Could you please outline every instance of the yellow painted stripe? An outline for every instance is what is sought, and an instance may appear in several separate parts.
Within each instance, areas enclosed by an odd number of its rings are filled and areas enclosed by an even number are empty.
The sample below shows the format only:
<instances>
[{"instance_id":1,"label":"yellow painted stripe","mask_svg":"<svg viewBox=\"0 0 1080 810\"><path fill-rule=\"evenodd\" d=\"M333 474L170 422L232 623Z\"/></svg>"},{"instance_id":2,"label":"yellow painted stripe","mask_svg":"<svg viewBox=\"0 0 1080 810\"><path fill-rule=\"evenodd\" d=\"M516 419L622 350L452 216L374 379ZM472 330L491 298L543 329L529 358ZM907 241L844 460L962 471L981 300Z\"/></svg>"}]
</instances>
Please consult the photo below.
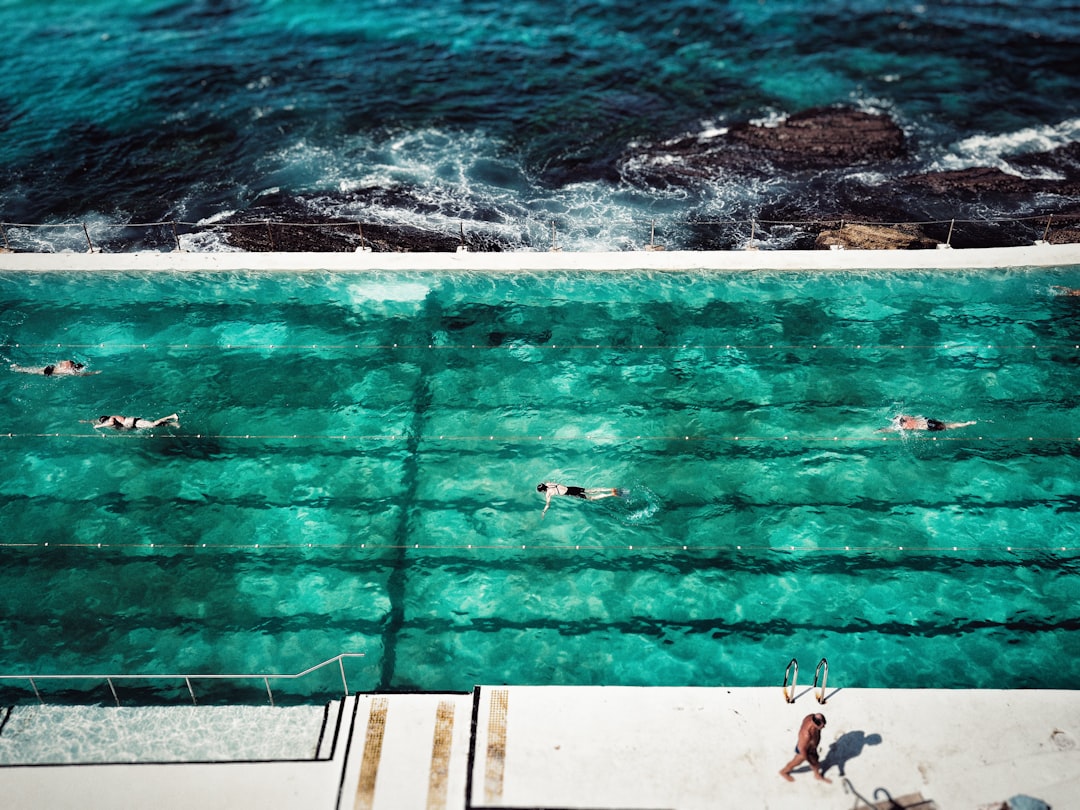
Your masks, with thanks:
<instances>
[{"instance_id":1,"label":"yellow painted stripe","mask_svg":"<svg viewBox=\"0 0 1080 810\"><path fill-rule=\"evenodd\" d=\"M508 690L493 690L491 696L488 723L488 735L485 780L485 803L490 805L502 800L505 763L508 702Z\"/></svg>"},{"instance_id":2,"label":"yellow painted stripe","mask_svg":"<svg viewBox=\"0 0 1080 810\"><path fill-rule=\"evenodd\" d=\"M381 753L389 701L383 697L377 697L372 700L369 715L354 810L369 810L373 809L375 787Z\"/></svg>"},{"instance_id":3,"label":"yellow painted stripe","mask_svg":"<svg viewBox=\"0 0 1080 810\"><path fill-rule=\"evenodd\" d=\"M454 704L449 701L441 701L437 706L429 779L427 810L445 810L447 805L448 781L452 743L454 715Z\"/></svg>"}]
</instances>

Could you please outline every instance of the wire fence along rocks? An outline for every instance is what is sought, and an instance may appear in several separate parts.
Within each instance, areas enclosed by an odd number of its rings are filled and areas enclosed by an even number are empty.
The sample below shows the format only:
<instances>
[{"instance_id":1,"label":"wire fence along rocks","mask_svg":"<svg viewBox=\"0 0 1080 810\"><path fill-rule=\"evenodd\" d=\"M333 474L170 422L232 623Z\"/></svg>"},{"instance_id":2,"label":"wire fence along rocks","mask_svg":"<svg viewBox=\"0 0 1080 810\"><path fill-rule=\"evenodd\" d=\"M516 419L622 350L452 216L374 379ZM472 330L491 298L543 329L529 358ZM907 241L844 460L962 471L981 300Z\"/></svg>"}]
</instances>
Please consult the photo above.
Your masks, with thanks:
<instances>
[{"instance_id":1,"label":"wire fence along rocks","mask_svg":"<svg viewBox=\"0 0 1080 810\"><path fill-rule=\"evenodd\" d=\"M520 249L560 249L583 236L594 240L602 225L569 219L550 221L550 236L542 243L508 239L495 228L482 223L458 224L457 233L444 229L334 219L314 222L261 219L231 222L188 222L177 220L134 223L20 223L0 221L0 252L50 253L67 251L114 252L230 249L251 252L327 252L371 250L377 252L445 252L463 247L478 251L496 252ZM759 247L798 249L839 247L860 249L926 249L944 245L957 248L1022 246L1036 242L1067 243L1080 242L1080 211L1016 217L885 222L838 217L809 220L731 219L697 219L658 227L656 220L628 220L610 250L634 249L731 250ZM604 233L612 234L619 222L603 222Z\"/></svg>"}]
</instances>

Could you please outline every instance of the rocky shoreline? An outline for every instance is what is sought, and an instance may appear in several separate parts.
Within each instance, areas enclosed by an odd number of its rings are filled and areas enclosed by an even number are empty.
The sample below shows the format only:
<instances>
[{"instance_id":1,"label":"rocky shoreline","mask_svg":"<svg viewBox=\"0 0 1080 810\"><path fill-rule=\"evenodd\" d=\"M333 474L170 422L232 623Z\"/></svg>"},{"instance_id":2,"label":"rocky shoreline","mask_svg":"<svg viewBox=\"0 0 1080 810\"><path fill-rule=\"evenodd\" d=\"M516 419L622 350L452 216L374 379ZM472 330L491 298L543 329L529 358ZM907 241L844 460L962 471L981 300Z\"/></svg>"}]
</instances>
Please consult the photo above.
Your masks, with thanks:
<instances>
[{"instance_id":1,"label":"rocky shoreline","mask_svg":"<svg viewBox=\"0 0 1080 810\"><path fill-rule=\"evenodd\" d=\"M800 199L781 195L752 213L760 234L774 227L786 227L791 248L929 249L946 242L956 248L1019 246L1041 239L1054 243L1080 242L1080 143L1011 159L1016 175L992 166L906 175L902 169L911 155L911 143L901 127L887 115L842 107L810 109L773 124L741 123L721 131L631 146L609 166L576 170L567 166L558 181L575 182L599 174L640 190L694 188L731 179L791 177L812 178L835 200L836 212L810 211ZM503 251L540 246L508 243L483 232L443 233L412 226L348 222L317 216L315 199L279 196L213 226L229 246L247 251L352 251L363 246L379 252L445 252L463 245L474 251ZM720 250L746 247L749 234L689 221L687 250ZM332 203L361 208L372 202L409 205L409 191L379 189L331 199ZM964 219L956 213L997 211Z\"/></svg>"}]
</instances>

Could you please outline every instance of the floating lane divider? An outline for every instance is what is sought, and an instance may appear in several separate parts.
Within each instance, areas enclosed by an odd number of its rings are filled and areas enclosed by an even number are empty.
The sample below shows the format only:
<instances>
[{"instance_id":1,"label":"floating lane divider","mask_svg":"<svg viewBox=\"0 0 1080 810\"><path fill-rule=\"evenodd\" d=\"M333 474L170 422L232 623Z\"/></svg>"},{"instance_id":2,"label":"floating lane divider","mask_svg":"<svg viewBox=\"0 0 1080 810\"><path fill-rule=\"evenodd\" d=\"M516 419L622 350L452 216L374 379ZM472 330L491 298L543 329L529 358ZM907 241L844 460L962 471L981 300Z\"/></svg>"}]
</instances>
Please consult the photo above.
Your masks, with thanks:
<instances>
[{"instance_id":1,"label":"floating lane divider","mask_svg":"<svg viewBox=\"0 0 1080 810\"><path fill-rule=\"evenodd\" d=\"M360 542L356 543L224 543L94 542L36 542L0 541L0 548L44 549L49 548L104 549L169 551L189 549L264 551L296 551L343 550L377 552L398 552L405 550L432 552L512 552L521 551L563 553L583 552L589 553L634 552L645 554L669 554L683 552L690 554L736 553L741 554L775 553L780 554L896 554L920 555L975 554L1044 555L1080 552L1080 546L1014 546L982 545L962 547L952 546L809 546L752 544L718 545L659 544L655 545L539 543L520 544L516 542L475 544L387 543Z\"/></svg>"},{"instance_id":2,"label":"floating lane divider","mask_svg":"<svg viewBox=\"0 0 1080 810\"><path fill-rule=\"evenodd\" d=\"M196 350L255 351L278 350L349 350L382 351L391 349L408 350L459 350L518 351L524 348L557 350L654 351L681 351L685 350L734 351L768 350L889 351L913 350L946 351L989 349L993 350L1080 349L1080 344L1058 343L1029 344L1025 343L864 344L788 344L784 343L632 344L569 343L549 344L501 343L497 345L474 344L397 343L309 344L283 343L222 344L218 343L81 343L44 342L11 344L12 348L37 349L54 349L127 351L138 349L161 351Z\"/></svg>"},{"instance_id":3,"label":"floating lane divider","mask_svg":"<svg viewBox=\"0 0 1080 810\"><path fill-rule=\"evenodd\" d=\"M388 442L403 441L487 442L520 443L544 441L562 443L572 442L621 443L636 441L758 443L783 442L866 442L871 443L919 441L964 443L990 441L1008 443L1067 443L1080 442L1080 437L1067 436L922 436L921 432L907 431L894 436L852 435L801 436L723 435L682 435L662 434L553 436L514 434L414 435L408 434L233 434L93 431L89 432L36 432L0 434L9 439L60 438L123 440L174 439L214 439L292 441L362 441Z\"/></svg>"}]
</instances>

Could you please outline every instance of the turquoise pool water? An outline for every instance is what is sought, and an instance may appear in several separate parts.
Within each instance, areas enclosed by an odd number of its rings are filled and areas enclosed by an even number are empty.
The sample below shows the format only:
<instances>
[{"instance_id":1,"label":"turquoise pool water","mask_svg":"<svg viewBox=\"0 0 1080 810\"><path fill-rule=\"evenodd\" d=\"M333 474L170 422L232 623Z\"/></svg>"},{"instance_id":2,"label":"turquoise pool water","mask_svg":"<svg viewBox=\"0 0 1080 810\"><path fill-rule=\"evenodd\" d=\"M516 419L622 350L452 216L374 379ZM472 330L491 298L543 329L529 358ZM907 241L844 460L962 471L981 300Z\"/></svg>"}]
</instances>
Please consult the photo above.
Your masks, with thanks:
<instances>
[{"instance_id":1,"label":"turquoise pool water","mask_svg":"<svg viewBox=\"0 0 1080 810\"><path fill-rule=\"evenodd\" d=\"M792 656L807 670L827 656L831 685L869 687L1072 687L1080 673L1080 589L1076 514L1080 508L1080 298L1055 295L1054 285L1080 286L1080 266L1044 270L872 273L703 273L26 274L0 275L0 330L4 362L34 367L72 356L99 374L73 379L3 372L0 474L0 673L294 673L343 651L367 654L347 672L352 689L468 690L476 683L778 685ZM160 417L175 411L180 427L105 436L84 421L105 413ZM628 489L627 497L594 502L557 498L544 519L538 481ZM902 436L876 432L900 411L978 424L946 433Z\"/></svg>"}]
</instances>

